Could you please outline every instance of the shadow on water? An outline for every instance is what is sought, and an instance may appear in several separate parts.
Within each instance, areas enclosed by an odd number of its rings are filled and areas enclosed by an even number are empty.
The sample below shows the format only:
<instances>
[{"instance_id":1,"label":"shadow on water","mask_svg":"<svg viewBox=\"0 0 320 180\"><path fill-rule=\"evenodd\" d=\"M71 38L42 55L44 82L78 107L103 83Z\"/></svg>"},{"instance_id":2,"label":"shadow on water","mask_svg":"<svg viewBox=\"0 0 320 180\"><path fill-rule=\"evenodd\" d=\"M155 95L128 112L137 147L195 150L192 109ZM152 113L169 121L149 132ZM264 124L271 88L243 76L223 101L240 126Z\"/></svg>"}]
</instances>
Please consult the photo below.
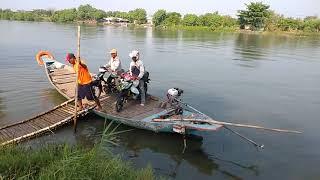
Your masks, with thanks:
<instances>
[{"instance_id":1,"label":"shadow on water","mask_svg":"<svg viewBox=\"0 0 320 180\"><path fill-rule=\"evenodd\" d=\"M172 162L169 164L171 165L170 169L164 169L163 166L158 167L154 167L156 171L160 172L161 175L165 175L175 179L182 165L182 163L186 162L193 166L200 172L207 175L211 176L215 171L233 179L243 179L235 174L228 171L221 167L220 163L227 164L241 168L249 171L255 174L259 174L256 166L246 166L236 162L228 160L212 155L207 154L202 148L203 144L202 137L198 136L194 136L188 137L187 142L187 147L184 153L182 153L183 147L183 140L182 136L177 134L155 133L143 130L135 129L134 130L126 133L120 134L119 138L121 146L125 148L128 153L128 158L134 161L138 159L148 159L153 165L157 166L158 163L169 163L160 159L154 159L154 156L152 154L149 158L147 153L145 153L146 150L155 153L159 153L168 156ZM129 129L132 127L122 126L120 129ZM144 163L150 163L149 161Z\"/></svg>"}]
</instances>

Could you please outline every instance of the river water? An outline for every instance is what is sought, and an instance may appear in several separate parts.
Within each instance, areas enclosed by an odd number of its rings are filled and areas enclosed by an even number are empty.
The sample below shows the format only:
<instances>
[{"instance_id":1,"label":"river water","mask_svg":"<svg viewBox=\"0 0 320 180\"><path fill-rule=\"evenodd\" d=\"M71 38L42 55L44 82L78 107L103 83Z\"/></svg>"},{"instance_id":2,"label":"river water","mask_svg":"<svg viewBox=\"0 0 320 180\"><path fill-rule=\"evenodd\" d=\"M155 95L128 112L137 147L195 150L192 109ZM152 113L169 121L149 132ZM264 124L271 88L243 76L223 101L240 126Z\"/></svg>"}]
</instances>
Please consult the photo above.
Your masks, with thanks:
<instances>
[{"instance_id":1,"label":"river water","mask_svg":"<svg viewBox=\"0 0 320 180\"><path fill-rule=\"evenodd\" d=\"M150 29L133 29L121 27L101 26L82 26L81 55L85 58L90 70L95 73L98 67L107 62L107 52L112 48L117 48L124 67L128 68L130 61L128 54L132 49L138 49L147 69L151 73L150 94L163 97L166 90L172 87L179 87L185 90L184 100L217 120L260 125L269 127L293 129L304 131L301 135L285 134L240 128L232 128L266 146L263 150L259 150L225 129L215 132L204 132L200 134L202 138L193 138L187 141L188 146L186 152L182 154L183 144L182 137L178 135L157 134L138 129L119 135L118 146L111 149L137 167L153 166L156 174L171 179L319 179L320 149L319 113L320 107L320 37L300 37L276 35L174 31L158 31ZM63 60L67 52L76 52L76 25L65 24L0 21L0 126L10 124L49 109L65 100L52 87L47 80L43 70L35 61L35 54L40 50L49 50L55 55L56 59ZM30 142L38 144L57 142L78 143L89 147L100 139L95 136L103 129L104 119L91 114L81 120L77 134L73 134L72 127L66 127L55 133ZM131 129L123 126L119 129Z\"/></svg>"}]
</instances>

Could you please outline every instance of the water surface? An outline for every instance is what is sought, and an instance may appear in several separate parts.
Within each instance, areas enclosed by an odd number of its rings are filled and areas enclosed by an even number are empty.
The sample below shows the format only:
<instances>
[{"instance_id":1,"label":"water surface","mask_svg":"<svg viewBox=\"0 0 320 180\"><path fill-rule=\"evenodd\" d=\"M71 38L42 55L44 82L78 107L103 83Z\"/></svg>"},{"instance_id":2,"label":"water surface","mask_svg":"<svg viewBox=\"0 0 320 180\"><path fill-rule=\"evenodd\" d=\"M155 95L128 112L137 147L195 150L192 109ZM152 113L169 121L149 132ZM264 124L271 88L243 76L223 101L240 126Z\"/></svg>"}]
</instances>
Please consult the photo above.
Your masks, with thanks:
<instances>
[{"instance_id":1,"label":"water surface","mask_svg":"<svg viewBox=\"0 0 320 180\"><path fill-rule=\"evenodd\" d=\"M303 130L303 135L273 133L248 129L234 129L264 145L265 149L257 151L254 147L228 131L223 129L217 132L204 132L200 134L204 139L196 138L189 140L187 151L182 155L183 144L182 137L178 135L157 134L137 129L119 136L119 147L112 148L114 152L122 154L123 158L131 161L137 168L151 164L156 174L174 179L319 179L320 147L319 117L320 101L320 37L302 37L267 35L174 31L158 31L150 29L130 29L121 27L91 26L82 26L81 54L86 60L92 72L96 72L98 67L107 62L107 52L112 48L117 48L124 67L128 68L130 61L128 54L132 49L138 49L141 53L141 57L151 75L150 93L163 97L166 90L172 87L179 87L185 90L184 100L218 120L240 123L256 124L271 127ZM39 50L50 50L58 60L64 61L66 52L76 52L76 26L65 24L18 22L0 21L0 126L10 124L49 109L65 100L52 87L47 80L43 69L36 64L35 55ZM71 127L66 127L53 134L38 139L31 143L41 144L51 142L69 142L91 146L100 139L95 136L103 129L104 119L90 114L81 120L78 133L74 135ZM131 128L122 125L121 129Z\"/></svg>"}]
</instances>

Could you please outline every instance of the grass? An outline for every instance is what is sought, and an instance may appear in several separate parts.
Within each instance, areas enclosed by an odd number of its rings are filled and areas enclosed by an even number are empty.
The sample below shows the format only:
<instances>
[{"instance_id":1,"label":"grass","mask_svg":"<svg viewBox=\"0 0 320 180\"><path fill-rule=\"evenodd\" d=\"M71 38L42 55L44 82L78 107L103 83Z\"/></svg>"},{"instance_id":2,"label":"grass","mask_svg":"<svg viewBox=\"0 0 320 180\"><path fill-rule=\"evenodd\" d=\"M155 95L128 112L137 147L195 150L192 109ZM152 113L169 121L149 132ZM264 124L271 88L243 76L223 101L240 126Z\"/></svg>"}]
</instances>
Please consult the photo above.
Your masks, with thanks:
<instances>
[{"instance_id":1,"label":"grass","mask_svg":"<svg viewBox=\"0 0 320 180\"><path fill-rule=\"evenodd\" d=\"M156 27L157 29L164 30L178 30L195 31L201 31L218 32L236 32L237 30L237 28L235 27L219 27L215 28L215 29L210 27L204 26L189 26L177 25L175 26L162 26Z\"/></svg>"},{"instance_id":2,"label":"grass","mask_svg":"<svg viewBox=\"0 0 320 180\"><path fill-rule=\"evenodd\" d=\"M16 146L6 147L0 149L0 179L122 179L126 180L135 179L144 180L155 179L152 168L148 167L143 169L134 169L128 162L124 162L119 156L115 156L109 151L105 149L105 144L106 142L110 143L115 134L120 133L115 131L115 128L111 130L110 123L104 132L104 133L101 143L89 149L87 149L80 147L73 147L66 144L60 145L49 145L36 149L20 147Z\"/></svg>"}]
</instances>

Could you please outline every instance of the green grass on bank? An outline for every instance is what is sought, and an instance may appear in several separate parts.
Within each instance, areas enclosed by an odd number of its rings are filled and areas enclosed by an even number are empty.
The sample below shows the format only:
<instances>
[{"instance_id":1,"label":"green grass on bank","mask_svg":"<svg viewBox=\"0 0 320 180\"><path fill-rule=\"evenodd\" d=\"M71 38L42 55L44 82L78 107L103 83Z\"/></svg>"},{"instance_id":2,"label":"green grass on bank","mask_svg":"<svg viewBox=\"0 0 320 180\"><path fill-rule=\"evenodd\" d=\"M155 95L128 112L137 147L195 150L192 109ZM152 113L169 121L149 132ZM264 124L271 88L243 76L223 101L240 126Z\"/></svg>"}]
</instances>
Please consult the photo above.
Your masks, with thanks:
<instances>
[{"instance_id":1,"label":"green grass on bank","mask_svg":"<svg viewBox=\"0 0 320 180\"><path fill-rule=\"evenodd\" d=\"M143 169L135 170L127 163L121 160L120 158L104 151L100 147L95 147L91 149L84 149L77 147L71 147L67 145L51 145L35 150L16 147L7 147L0 150L0 173L3 179L83 179L146 179L144 180L154 179L153 172L150 167Z\"/></svg>"},{"instance_id":2,"label":"green grass on bank","mask_svg":"<svg viewBox=\"0 0 320 180\"><path fill-rule=\"evenodd\" d=\"M107 149L106 143L110 144L114 139L114 135L119 133L114 129L108 132L105 130L101 142L90 149L86 148L70 146L66 144L62 145L48 145L38 148L29 148L14 146L0 147L0 179L69 179L118 179L129 180L133 179L146 180L155 179L152 168L148 167L143 169L134 169L129 163L122 160L119 155L114 155ZM106 129L110 129L110 125L106 128Z\"/></svg>"},{"instance_id":3,"label":"green grass on bank","mask_svg":"<svg viewBox=\"0 0 320 180\"><path fill-rule=\"evenodd\" d=\"M218 27L214 28L205 26L191 26L178 25L174 26L161 26L155 27L156 29L163 30L178 30L195 31L203 31L220 32L235 32L239 29L236 27Z\"/></svg>"}]
</instances>

